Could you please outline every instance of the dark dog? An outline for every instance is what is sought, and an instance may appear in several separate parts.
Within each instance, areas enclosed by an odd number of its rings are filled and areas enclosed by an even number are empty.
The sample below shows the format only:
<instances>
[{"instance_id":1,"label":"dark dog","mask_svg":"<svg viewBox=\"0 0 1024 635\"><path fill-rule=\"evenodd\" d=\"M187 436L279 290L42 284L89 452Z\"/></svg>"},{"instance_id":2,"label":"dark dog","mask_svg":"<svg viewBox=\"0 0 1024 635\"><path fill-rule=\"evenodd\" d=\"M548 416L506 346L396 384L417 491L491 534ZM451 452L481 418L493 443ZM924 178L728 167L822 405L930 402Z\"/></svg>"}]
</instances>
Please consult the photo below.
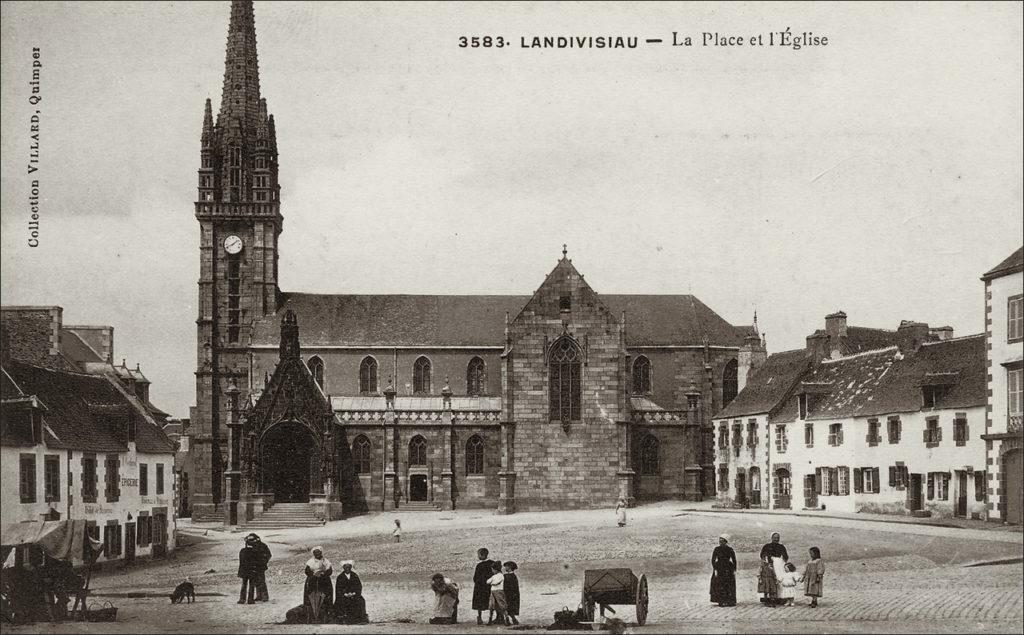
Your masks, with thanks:
<instances>
[{"instance_id":1,"label":"dark dog","mask_svg":"<svg viewBox=\"0 0 1024 635\"><path fill-rule=\"evenodd\" d=\"M173 592L169 597L172 604L180 603L186 600L190 603L195 602L195 596L194 585L187 579L185 581L176 586Z\"/></svg>"}]
</instances>

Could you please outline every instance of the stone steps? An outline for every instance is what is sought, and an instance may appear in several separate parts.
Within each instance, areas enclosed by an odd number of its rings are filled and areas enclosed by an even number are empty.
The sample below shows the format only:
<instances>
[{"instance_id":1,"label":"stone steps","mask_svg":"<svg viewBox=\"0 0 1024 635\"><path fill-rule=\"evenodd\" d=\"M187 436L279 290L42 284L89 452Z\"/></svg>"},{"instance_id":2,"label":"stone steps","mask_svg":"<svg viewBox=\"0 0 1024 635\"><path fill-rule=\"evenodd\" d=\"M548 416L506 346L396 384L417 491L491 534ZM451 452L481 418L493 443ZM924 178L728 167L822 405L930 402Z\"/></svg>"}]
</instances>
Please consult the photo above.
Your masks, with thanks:
<instances>
[{"instance_id":1,"label":"stone steps","mask_svg":"<svg viewBox=\"0 0 1024 635\"><path fill-rule=\"evenodd\" d=\"M425 501L407 501L402 503L398 506L397 511L409 512L418 511L441 511L442 509L439 504Z\"/></svg>"},{"instance_id":2,"label":"stone steps","mask_svg":"<svg viewBox=\"0 0 1024 635\"><path fill-rule=\"evenodd\" d=\"M307 503L277 503L243 526L248 529L281 529L299 527L317 527L324 524L322 520L315 515L313 507Z\"/></svg>"}]
</instances>

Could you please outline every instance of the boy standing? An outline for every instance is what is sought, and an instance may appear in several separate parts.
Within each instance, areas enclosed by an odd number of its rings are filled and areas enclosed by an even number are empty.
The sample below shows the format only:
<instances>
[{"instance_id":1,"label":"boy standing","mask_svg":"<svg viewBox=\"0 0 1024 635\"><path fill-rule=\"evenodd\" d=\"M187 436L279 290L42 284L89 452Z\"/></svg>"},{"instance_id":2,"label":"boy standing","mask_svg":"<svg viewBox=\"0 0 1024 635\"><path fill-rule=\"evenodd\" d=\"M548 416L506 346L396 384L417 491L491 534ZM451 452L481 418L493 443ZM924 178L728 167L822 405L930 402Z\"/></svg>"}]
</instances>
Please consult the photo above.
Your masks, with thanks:
<instances>
[{"instance_id":1,"label":"boy standing","mask_svg":"<svg viewBox=\"0 0 1024 635\"><path fill-rule=\"evenodd\" d=\"M501 625L508 625L508 621L506 617L507 607L507 601L504 589L504 583L505 577L502 571L502 563L499 561L492 561L492 574L487 581L490 588L490 594L489 609L493 612L497 612L497 623ZM494 623L490 618L488 624Z\"/></svg>"},{"instance_id":2,"label":"boy standing","mask_svg":"<svg viewBox=\"0 0 1024 635\"><path fill-rule=\"evenodd\" d=\"M474 584L474 588L472 602L472 610L478 611L477 622L478 626L483 624L482 616L482 612L489 609L490 597L490 586L487 581L492 575L491 571L492 561L488 559L489 551L485 548L480 548L477 552L479 562L477 563L473 578Z\"/></svg>"}]
</instances>

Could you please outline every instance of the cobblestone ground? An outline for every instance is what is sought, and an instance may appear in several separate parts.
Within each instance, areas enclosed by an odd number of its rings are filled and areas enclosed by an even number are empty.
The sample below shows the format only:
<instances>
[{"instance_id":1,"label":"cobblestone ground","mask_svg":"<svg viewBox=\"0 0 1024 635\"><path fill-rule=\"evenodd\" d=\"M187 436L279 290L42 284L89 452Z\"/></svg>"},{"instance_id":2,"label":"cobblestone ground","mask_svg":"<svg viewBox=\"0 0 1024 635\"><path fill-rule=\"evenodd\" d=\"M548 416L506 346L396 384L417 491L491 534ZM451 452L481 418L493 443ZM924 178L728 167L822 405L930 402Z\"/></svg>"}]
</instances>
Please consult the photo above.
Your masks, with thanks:
<instances>
[{"instance_id":1,"label":"cobblestone ground","mask_svg":"<svg viewBox=\"0 0 1024 635\"><path fill-rule=\"evenodd\" d=\"M187 544L171 559L133 568L102 571L94 578L95 602L110 601L119 607L118 623L97 625L70 624L4 628L4 632L267 632L452 632L456 629L426 625L434 599L428 587L430 574L440 570L460 583L468 607L475 548L489 546L493 557L517 560L523 594L523 624L538 629L551 623L553 611L579 604L584 569L623 566L648 575L652 603L647 625L630 630L644 632L1021 632L1024 622L1021 533L772 515L684 512L683 504L663 504L634 509L627 528L615 527L612 511L495 516L479 512L372 515L329 524L321 528L268 532L263 536L274 552L269 578L272 602L250 606L237 606L236 558L242 536L201 527L185 528ZM302 565L314 545L321 545L336 564L347 557L356 560L373 625L361 626L281 626L285 610L301 602ZM780 531L793 561L802 567L809 546L820 546L826 562L825 595L818 609L810 609L802 597L794 607L769 608L758 604L756 593L757 553L771 531ZM739 560L737 608L720 608L707 602L711 552L720 532L730 533ZM194 605L170 605L165 594L187 575L193 580L200 595ZM475 626L475 616L462 609L458 631L507 632L504 628ZM403 543L390 542L390 527L395 516L403 519ZM614 607L628 623L635 619L633 606ZM1009 559L1011 564L964 566Z\"/></svg>"}]
</instances>

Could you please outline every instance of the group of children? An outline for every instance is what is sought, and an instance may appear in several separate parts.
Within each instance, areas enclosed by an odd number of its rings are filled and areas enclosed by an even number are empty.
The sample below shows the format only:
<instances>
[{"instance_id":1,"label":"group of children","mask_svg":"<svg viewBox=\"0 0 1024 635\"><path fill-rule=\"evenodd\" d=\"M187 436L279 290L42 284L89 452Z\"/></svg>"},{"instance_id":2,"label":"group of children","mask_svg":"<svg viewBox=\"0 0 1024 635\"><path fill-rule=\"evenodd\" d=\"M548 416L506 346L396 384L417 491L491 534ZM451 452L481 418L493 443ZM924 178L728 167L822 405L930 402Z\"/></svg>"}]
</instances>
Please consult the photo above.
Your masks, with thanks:
<instances>
[{"instance_id":1,"label":"group of children","mask_svg":"<svg viewBox=\"0 0 1024 635\"><path fill-rule=\"evenodd\" d=\"M511 626L520 624L517 618L520 612L520 594L518 578L515 572L519 568L514 561L489 560L489 549L481 548L477 550L478 561L474 574L474 588L472 608L477 611L477 624L483 624L482 614L485 610L489 612L488 625L495 624Z\"/></svg>"},{"instance_id":2,"label":"group of children","mask_svg":"<svg viewBox=\"0 0 1024 635\"><path fill-rule=\"evenodd\" d=\"M804 574L798 574L796 566L788 561L784 566L784 571L778 577L780 586L779 597L785 601L785 606L794 606L797 584L804 583L805 595L811 598L810 607L816 608L818 599L822 594L824 566L819 547L811 547L809 551L810 559L806 565Z\"/></svg>"}]
</instances>

